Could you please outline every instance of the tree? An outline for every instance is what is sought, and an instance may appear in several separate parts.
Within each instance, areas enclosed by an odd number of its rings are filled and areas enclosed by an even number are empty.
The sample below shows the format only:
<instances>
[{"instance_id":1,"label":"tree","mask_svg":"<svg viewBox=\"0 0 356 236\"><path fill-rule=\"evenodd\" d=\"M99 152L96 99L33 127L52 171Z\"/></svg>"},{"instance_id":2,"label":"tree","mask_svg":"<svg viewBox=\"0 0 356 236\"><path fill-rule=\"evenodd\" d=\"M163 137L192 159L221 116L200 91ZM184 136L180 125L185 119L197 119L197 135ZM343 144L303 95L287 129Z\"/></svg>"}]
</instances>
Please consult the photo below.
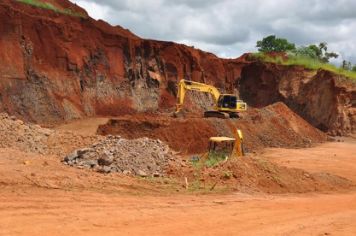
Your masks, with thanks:
<instances>
[{"instance_id":1,"label":"tree","mask_svg":"<svg viewBox=\"0 0 356 236\"><path fill-rule=\"evenodd\" d=\"M303 46L296 48L295 43L290 43L287 39L279 38L274 35L269 35L256 43L256 47L257 47L259 52L264 52L262 53L271 52L289 52L296 55L313 59L318 60L323 63L327 63L333 58L338 58L338 54L334 52L328 52L328 46L326 42L322 42L317 45L313 44L308 46Z\"/></svg>"},{"instance_id":2,"label":"tree","mask_svg":"<svg viewBox=\"0 0 356 236\"><path fill-rule=\"evenodd\" d=\"M295 44L288 42L288 40L283 38L278 38L274 35L270 35L262 39L261 41L257 41L256 47L257 47L260 52L285 52L293 50L295 50Z\"/></svg>"},{"instance_id":3,"label":"tree","mask_svg":"<svg viewBox=\"0 0 356 236\"><path fill-rule=\"evenodd\" d=\"M297 56L306 57L314 59L319 59L319 58L315 50L309 47L302 46L300 47L299 47L295 50L293 51Z\"/></svg>"},{"instance_id":4,"label":"tree","mask_svg":"<svg viewBox=\"0 0 356 236\"><path fill-rule=\"evenodd\" d=\"M321 62L328 63L331 58L338 58L338 54L334 52L328 52L327 42L322 42L318 44L320 45L309 45L308 48L314 52L317 57Z\"/></svg>"},{"instance_id":5,"label":"tree","mask_svg":"<svg viewBox=\"0 0 356 236\"><path fill-rule=\"evenodd\" d=\"M338 58L339 55L338 54L334 52L329 52L331 53L326 52L324 58L322 59L326 62L330 62L328 61L332 58L336 58L334 59Z\"/></svg>"},{"instance_id":6,"label":"tree","mask_svg":"<svg viewBox=\"0 0 356 236\"><path fill-rule=\"evenodd\" d=\"M321 58L323 53L322 52L320 48L321 47L319 47L316 45L309 45L308 48L313 51L318 59L319 59Z\"/></svg>"},{"instance_id":7,"label":"tree","mask_svg":"<svg viewBox=\"0 0 356 236\"><path fill-rule=\"evenodd\" d=\"M355 72L356 72L356 65L354 65L351 70Z\"/></svg>"},{"instance_id":8,"label":"tree","mask_svg":"<svg viewBox=\"0 0 356 236\"><path fill-rule=\"evenodd\" d=\"M351 62L344 60L343 61L341 67L342 69L347 70L352 70L353 69L351 63Z\"/></svg>"}]
</instances>

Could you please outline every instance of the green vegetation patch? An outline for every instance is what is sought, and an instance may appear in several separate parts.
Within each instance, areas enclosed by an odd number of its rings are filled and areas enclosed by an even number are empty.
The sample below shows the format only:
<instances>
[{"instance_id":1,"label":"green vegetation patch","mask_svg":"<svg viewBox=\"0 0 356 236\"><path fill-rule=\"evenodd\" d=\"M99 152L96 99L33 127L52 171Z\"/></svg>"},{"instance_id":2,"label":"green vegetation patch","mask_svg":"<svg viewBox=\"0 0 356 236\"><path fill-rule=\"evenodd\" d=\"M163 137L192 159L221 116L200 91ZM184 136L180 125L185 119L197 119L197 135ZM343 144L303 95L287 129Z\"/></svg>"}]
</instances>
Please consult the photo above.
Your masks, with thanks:
<instances>
[{"instance_id":1,"label":"green vegetation patch","mask_svg":"<svg viewBox=\"0 0 356 236\"><path fill-rule=\"evenodd\" d=\"M228 156L229 156L229 152L224 150L220 150L218 151L214 151L206 154L201 157L194 157L191 161L193 167L197 169L202 169L200 168L206 167L210 168L215 166L224 161L226 161Z\"/></svg>"},{"instance_id":2,"label":"green vegetation patch","mask_svg":"<svg viewBox=\"0 0 356 236\"><path fill-rule=\"evenodd\" d=\"M252 54L251 59L255 59L276 64L291 66L302 66L308 69L315 70L323 69L354 80L356 79L356 63L354 66L350 61L343 60L342 65L338 67L329 63L331 59L335 59L339 57L339 54L328 50L328 45L325 41L318 44L305 45L297 46L286 39L277 37L274 35L270 35L256 42L256 46L258 49L259 53Z\"/></svg>"},{"instance_id":3,"label":"green vegetation patch","mask_svg":"<svg viewBox=\"0 0 356 236\"><path fill-rule=\"evenodd\" d=\"M356 72L354 71L346 70L342 68L340 68L328 63L324 63L319 60L303 56L294 55L292 54L288 54L287 56L277 55L270 56L268 53L258 52L260 53L255 53L251 54L251 59L255 59L260 60L266 62L282 65L291 66L302 66L308 69L315 70L323 69L324 70L330 71L336 74L340 75L356 80Z\"/></svg>"},{"instance_id":4,"label":"green vegetation patch","mask_svg":"<svg viewBox=\"0 0 356 236\"><path fill-rule=\"evenodd\" d=\"M86 18L86 16L80 13L72 11L71 9L60 9L56 7L50 3L43 2L39 0L17 0L18 2L26 4L40 8L49 10L62 14L73 16L77 17Z\"/></svg>"}]
</instances>

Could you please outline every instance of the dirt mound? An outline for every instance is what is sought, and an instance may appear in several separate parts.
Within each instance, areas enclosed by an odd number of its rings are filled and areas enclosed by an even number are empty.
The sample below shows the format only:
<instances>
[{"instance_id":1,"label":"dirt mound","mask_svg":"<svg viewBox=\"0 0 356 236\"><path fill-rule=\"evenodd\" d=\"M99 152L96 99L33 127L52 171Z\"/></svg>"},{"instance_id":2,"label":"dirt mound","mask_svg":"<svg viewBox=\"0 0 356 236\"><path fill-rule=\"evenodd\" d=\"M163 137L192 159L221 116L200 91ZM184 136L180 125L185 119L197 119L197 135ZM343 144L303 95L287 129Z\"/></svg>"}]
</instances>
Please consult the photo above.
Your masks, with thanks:
<instances>
[{"instance_id":1,"label":"dirt mound","mask_svg":"<svg viewBox=\"0 0 356 236\"><path fill-rule=\"evenodd\" d=\"M159 194L177 194L177 191L185 193L216 193L238 191L247 193L254 192L285 193L324 191L347 191L353 188L349 181L329 174L313 174L290 168L282 168L273 164L258 156L249 156L224 163L208 169L200 169L192 168L189 159L181 166L171 165L165 178L133 178L119 173L104 174L92 171L81 170L80 168L71 168L59 162L58 157L28 153L24 153L14 149L0 149L0 185L3 191L10 190L15 190L22 195L32 189L37 192L45 189L56 190L60 189L67 192L78 191L97 191L101 193L105 192L111 195L115 193L129 193L141 196L148 193L154 194L155 198ZM323 170L322 166L332 166L336 169L343 169L343 174L338 171L331 171L330 173L337 174L355 180L355 173L331 158L321 158L321 162L316 165L319 172ZM300 157L313 159L315 153L313 149L298 149ZM185 190L185 177L188 178L189 189ZM282 158L290 152L286 151L277 157ZM325 152L330 152L330 148L326 148ZM338 152L333 147L331 152Z\"/></svg>"},{"instance_id":2,"label":"dirt mound","mask_svg":"<svg viewBox=\"0 0 356 236\"><path fill-rule=\"evenodd\" d=\"M213 136L228 136L233 137L232 130L237 127L243 131L245 138L245 144L248 150L253 151L265 147L306 147L316 143L326 141L327 136L309 124L293 112L285 105L281 103L277 103L261 109L250 109L241 120L228 120L199 118L177 119L162 115L144 115L124 116L120 118L110 120L107 124L99 126L98 130L98 134L105 135L120 135L126 138L134 138L147 137L164 141L173 149L185 153L198 153L206 151L209 138Z\"/></svg>"},{"instance_id":3,"label":"dirt mound","mask_svg":"<svg viewBox=\"0 0 356 236\"><path fill-rule=\"evenodd\" d=\"M65 163L71 166L77 166L93 170L104 173L115 173L134 174L142 177L153 176L157 177L165 175L165 170L167 169L170 162L177 162L178 158L173 153L166 144L163 143L159 140L154 140L146 138L131 140L124 139L118 136L109 136L104 140L95 144L88 148L77 150L64 158L64 163Z\"/></svg>"},{"instance_id":4,"label":"dirt mound","mask_svg":"<svg viewBox=\"0 0 356 236\"><path fill-rule=\"evenodd\" d=\"M295 112L319 129L332 135L348 135L356 132L356 82L351 80L324 70L316 71L311 71L301 67L284 66L266 63L256 62L243 68L241 73L240 88L241 97L251 106L256 107L263 107L279 101L283 102Z\"/></svg>"},{"instance_id":5,"label":"dirt mound","mask_svg":"<svg viewBox=\"0 0 356 236\"><path fill-rule=\"evenodd\" d=\"M96 172L82 170L78 168L71 168L60 162L57 156L21 152L20 150L5 148L0 148L0 185L3 193L4 189L15 189L20 192L48 190L55 191L60 189L66 192L77 191L81 196L84 191L96 191L101 193L105 192L114 193L121 193L140 194L157 192L151 184L147 181L142 181L139 179L124 175L110 174L103 174Z\"/></svg>"},{"instance_id":6,"label":"dirt mound","mask_svg":"<svg viewBox=\"0 0 356 236\"><path fill-rule=\"evenodd\" d=\"M186 151L193 152L201 152L205 150L207 145L207 139L212 136L215 136L217 132L208 120L199 118L183 119L175 119L166 116L152 115L138 115L136 116L127 116L117 119L111 119L107 124L99 126L98 134L105 135L111 134L114 135L121 135L126 138L130 139L146 137L154 139L159 139L169 144L170 147L177 151L186 152Z\"/></svg>"},{"instance_id":7,"label":"dirt mound","mask_svg":"<svg viewBox=\"0 0 356 236\"><path fill-rule=\"evenodd\" d=\"M77 148L84 147L102 139L102 137L94 135L83 136L70 132L60 132L49 129L43 128L41 126L23 122L5 113L0 113L0 148L14 148L25 152L43 154L51 154L61 156L65 155Z\"/></svg>"},{"instance_id":8,"label":"dirt mound","mask_svg":"<svg viewBox=\"0 0 356 236\"><path fill-rule=\"evenodd\" d=\"M288 168L279 166L259 156L245 156L247 157L237 158L217 165L212 168L202 167L193 167L181 169L173 169L168 173L172 176L182 178L187 177L193 188L199 189L226 188L242 192L259 191L269 193L291 193L289 192L299 193L319 191L344 190L355 188L355 184L349 180L338 176L325 173L318 173L312 174L300 169Z\"/></svg>"},{"instance_id":9,"label":"dirt mound","mask_svg":"<svg viewBox=\"0 0 356 236\"><path fill-rule=\"evenodd\" d=\"M48 129L42 128L38 125L26 124L22 121L8 115L4 113L0 113L0 132L1 136L0 145L1 148L15 147L26 152L31 152L43 154L47 152L48 150L46 143L50 135L53 135L53 131Z\"/></svg>"}]
</instances>

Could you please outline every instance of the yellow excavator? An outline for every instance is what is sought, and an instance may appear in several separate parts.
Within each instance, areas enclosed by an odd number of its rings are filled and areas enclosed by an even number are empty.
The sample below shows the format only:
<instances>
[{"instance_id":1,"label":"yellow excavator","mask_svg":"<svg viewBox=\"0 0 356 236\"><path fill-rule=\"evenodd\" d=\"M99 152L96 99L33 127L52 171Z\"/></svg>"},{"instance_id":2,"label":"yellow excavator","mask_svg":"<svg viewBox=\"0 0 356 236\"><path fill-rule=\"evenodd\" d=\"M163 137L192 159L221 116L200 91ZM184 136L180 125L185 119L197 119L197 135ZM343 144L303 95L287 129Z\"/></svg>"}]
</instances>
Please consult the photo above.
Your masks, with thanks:
<instances>
[{"instance_id":1,"label":"yellow excavator","mask_svg":"<svg viewBox=\"0 0 356 236\"><path fill-rule=\"evenodd\" d=\"M210 111L204 111L204 117L210 117L225 118L223 119L230 118L239 118L239 112L247 110L247 104L241 100L238 99L236 95L230 94L221 94L219 90L213 86L202 83L186 80L181 80L178 85L177 102L176 106L176 110L174 114L175 117L179 116L183 106L185 97L187 91L196 91L211 94L214 100L215 105L214 106L214 110Z\"/></svg>"}]
</instances>

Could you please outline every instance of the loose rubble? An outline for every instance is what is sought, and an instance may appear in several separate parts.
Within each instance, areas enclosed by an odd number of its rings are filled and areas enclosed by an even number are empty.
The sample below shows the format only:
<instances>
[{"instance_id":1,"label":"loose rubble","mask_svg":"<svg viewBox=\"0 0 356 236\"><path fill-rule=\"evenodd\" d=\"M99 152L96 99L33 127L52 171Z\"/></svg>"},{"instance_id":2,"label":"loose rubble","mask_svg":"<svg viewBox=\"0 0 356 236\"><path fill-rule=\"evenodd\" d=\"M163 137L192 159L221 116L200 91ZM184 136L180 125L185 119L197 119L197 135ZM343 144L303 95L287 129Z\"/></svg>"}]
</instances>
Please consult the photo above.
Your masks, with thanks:
<instances>
[{"instance_id":1,"label":"loose rubble","mask_svg":"<svg viewBox=\"0 0 356 236\"><path fill-rule=\"evenodd\" d=\"M71 132L61 132L45 128L35 124L27 123L5 113L0 113L0 148L14 148L24 152L35 153L46 155L50 155L63 156L78 148L90 145L103 139L103 137L96 135L88 136L84 136Z\"/></svg>"},{"instance_id":2,"label":"loose rubble","mask_svg":"<svg viewBox=\"0 0 356 236\"><path fill-rule=\"evenodd\" d=\"M31 124L27 124L13 116L9 116L8 114L4 113L0 113L0 132L1 136L0 143L0 148L15 147L25 152L31 152L43 154L47 152L48 148L46 144L49 137L54 131L49 129L43 128L38 125Z\"/></svg>"},{"instance_id":3,"label":"loose rubble","mask_svg":"<svg viewBox=\"0 0 356 236\"><path fill-rule=\"evenodd\" d=\"M143 177L153 176L154 177L164 176L166 170L171 162L177 162L177 159L174 154L166 144L159 140L155 140L147 138L141 138L133 140L125 139L119 136L108 136L106 139L98 143L94 144L90 148L79 149L68 155L64 158L63 162L68 165L72 166L76 166L80 168L92 169L102 173L122 173L128 175L135 175Z\"/></svg>"}]
</instances>

